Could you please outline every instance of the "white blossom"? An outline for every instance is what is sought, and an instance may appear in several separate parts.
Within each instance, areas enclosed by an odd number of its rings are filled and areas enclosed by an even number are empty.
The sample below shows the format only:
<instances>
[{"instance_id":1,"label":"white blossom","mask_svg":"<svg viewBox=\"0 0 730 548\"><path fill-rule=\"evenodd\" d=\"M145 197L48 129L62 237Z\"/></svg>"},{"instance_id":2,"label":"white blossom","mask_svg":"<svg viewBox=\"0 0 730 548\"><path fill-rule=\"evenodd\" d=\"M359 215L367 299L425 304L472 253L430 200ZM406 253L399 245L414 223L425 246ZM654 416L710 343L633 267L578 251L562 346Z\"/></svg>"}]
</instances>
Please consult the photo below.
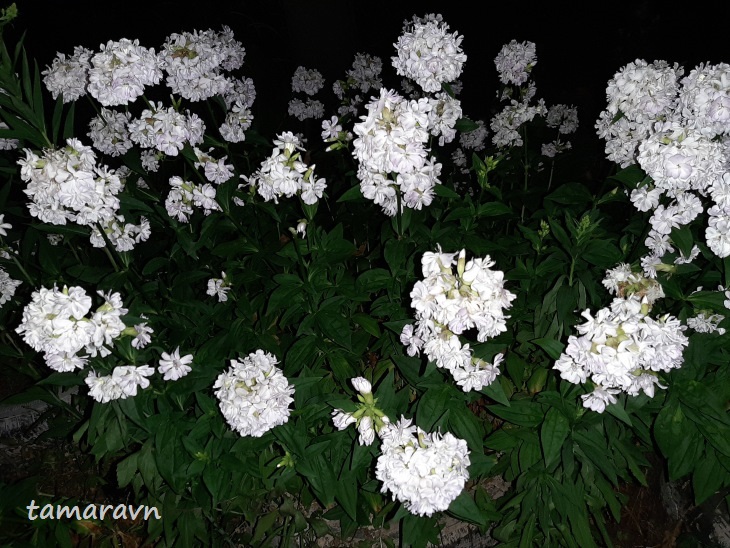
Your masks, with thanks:
<instances>
[{"instance_id":1,"label":"white blossom","mask_svg":"<svg viewBox=\"0 0 730 548\"><path fill-rule=\"evenodd\" d=\"M293 402L294 387L289 384L282 371L276 366L278 362L272 354L257 350L241 360L231 359L231 367L219 376L214 385L215 394L219 401L219 406L224 417L233 430L244 436L260 437L273 427L286 423L290 413L289 405Z\"/></svg>"}]
</instances>

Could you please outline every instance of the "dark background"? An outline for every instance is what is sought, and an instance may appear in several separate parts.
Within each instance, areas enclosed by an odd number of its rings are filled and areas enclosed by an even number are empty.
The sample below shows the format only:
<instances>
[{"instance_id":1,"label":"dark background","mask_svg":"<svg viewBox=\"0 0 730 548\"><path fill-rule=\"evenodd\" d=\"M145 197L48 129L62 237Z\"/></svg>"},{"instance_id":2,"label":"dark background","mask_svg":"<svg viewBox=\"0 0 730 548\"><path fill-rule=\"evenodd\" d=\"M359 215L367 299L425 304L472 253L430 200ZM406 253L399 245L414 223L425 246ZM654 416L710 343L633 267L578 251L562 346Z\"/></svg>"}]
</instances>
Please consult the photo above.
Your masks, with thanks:
<instances>
[{"instance_id":1,"label":"dark background","mask_svg":"<svg viewBox=\"0 0 730 548\"><path fill-rule=\"evenodd\" d=\"M205 0L189 3L164 0L113 2L18 0L19 16L7 38L26 30L26 48L42 68L51 63L57 51L70 54L77 44L96 50L102 41L139 38L141 44L158 50L166 36L174 32L213 29L229 26L248 51L242 73L253 78L258 92L253 112L262 131L285 130L287 103L291 97L290 78L297 65L319 69L327 80L321 100L334 97L330 90L334 80L343 77L357 51L382 57L384 85L398 85L390 60L405 18L439 12L454 31L464 36L462 46L468 58L461 79L465 86L461 98L465 116L488 121L498 107L495 95L499 85L493 61L501 46L512 40L536 42L538 62L532 74L540 96L549 104L562 103L579 107L580 137L602 147L592 126L605 105L606 82L624 65L638 58L678 62L688 72L700 62L730 62L730 2L711 1L676 4L656 1L616 2L543 2L504 0L499 2L425 1L270 0Z\"/></svg>"}]
</instances>

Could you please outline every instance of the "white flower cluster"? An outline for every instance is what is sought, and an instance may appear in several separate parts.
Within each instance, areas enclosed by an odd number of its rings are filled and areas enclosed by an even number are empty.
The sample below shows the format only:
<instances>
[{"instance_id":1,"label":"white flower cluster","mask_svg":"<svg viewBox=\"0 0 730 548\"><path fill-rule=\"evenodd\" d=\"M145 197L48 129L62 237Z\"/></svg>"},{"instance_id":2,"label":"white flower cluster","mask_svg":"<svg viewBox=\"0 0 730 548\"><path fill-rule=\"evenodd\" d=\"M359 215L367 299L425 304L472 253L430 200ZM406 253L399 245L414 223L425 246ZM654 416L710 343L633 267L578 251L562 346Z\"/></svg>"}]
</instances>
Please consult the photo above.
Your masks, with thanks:
<instances>
[{"instance_id":1,"label":"white flower cluster","mask_svg":"<svg viewBox=\"0 0 730 548\"><path fill-rule=\"evenodd\" d=\"M242 101L237 100L229 109L226 115L224 123L219 128L221 135L225 140L232 143L236 143L245 141L245 131L249 129L253 120L253 116L251 112L250 107L245 105Z\"/></svg>"},{"instance_id":2,"label":"white flower cluster","mask_svg":"<svg viewBox=\"0 0 730 548\"><path fill-rule=\"evenodd\" d=\"M22 282L21 281L12 279L8 273L4 269L0 267L0 307L10 300L14 295L17 288Z\"/></svg>"},{"instance_id":3,"label":"white flower cluster","mask_svg":"<svg viewBox=\"0 0 730 548\"><path fill-rule=\"evenodd\" d=\"M461 118L462 114L461 102L444 92L441 92L434 96L429 98L431 108L428 114L429 117L428 122L429 133L434 136L439 138L439 146L449 143L455 138L456 134L455 123Z\"/></svg>"},{"instance_id":4,"label":"white flower cluster","mask_svg":"<svg viewBox=\"0 0 730 548\"><path fill-rule=\"evenodd\" d=\"M510 100L510 104L505 106L503 110L495 115L490 122L490 126L493 132L492 141L495 146L502 148L519 147L523 145L523 139L519 130L523 124L532 121L536 116L545 117L548 111L545 105L544 99L540 99L536 105L529 105L529 98L526 98L519 102L514 99Z\"/></svg>"},{"instance_id":5,"label":"white flower cluster","mask_svg":"<svg viewBox=\"0 0 730 548\"><path fill-rule=\"evenodd\" d=\"M292 91L296 93L301 92L305 93L310 96L314 95L320 91L324 85L325 81L321 73L315 69L307 69L302 66L298 66L292 77Z\"/></svg>"},{"instance_id":6,"label":"white flower cluster","mask_svg":"<svg viewBox=\"0 0 730 548\"><path fill-rule=\"evenodd\" d=\"M687 326L699 333L712 333L716 332L720 335L723 335L727 332L725 328L718 327L718 324L724 320L725 316L713 313L710 311L699 311L696 316L687 319Z\"/></svg>"},{"instance_id":7,"label":"white flower cluster","mask_svg":"<svg viewBox=\"0 0 730 548\"><path fill-rule=\"evenodd\" d=\"M240 176L248 185L254 186L259 194L267 201L278 203L278 198L282 196L289 197L299 194L304 204L313 205L322 197L327 184L324 178L316 179L314 172L315 165L308 166L301 159L300 151L304 150L300 145L300 139L291 132L286 132L278 135L274 142L275 147L270 157L264 161L256 172L249 177Z\"/></svg>"},{"instance_id":8,"label":"white flower cluster","mask_svg":"<svg viewBox=\"0 0 730 548\"><path fill-rule=\"evenodd\" d=\"M321 101L309 98L305 100L297 98L292 98L288 106L288 114L297 118L298 120L302 121L306 119L316 119L324 117L324 106Z\"/></svg>"},{"instance_id":9,"label":"white flower cluster","mask_svg":"<svg viewBox=\"0 0 730 548\"><path fill-rule=\"evenodd\" d=\"M371 445L375 438L375 434L380 432L385 426L389 424L389 419L381 410L376 407L377 401L373 396L371 383L361 376L350 380L353 386L359 393L357 397L360 402L356 411L351 413L338 409L334 409L332 413L333 423L338 430L343 430L351 424L355 424L359 434L359 445Z\"/></svg>"},{"instance_id":10,"label":"white flower cluster","mask_svg":"<svg viewBox=\"0 0 730 548\"><path fill-rule=\"evenodd\" d=\"M705 230L705 238L710 249L721 258L730 256L730 176L727 169L730 157L730 64L700 65L680 81L683 71L676 64L672 67L662 60L651 64L638 60L620 70L609 83L607 91L608 107L602 114L596 125L599 135L607 141L606 152L609 158L625 167L635 162L653 179L632 191L631 200L640 211L652 211L651 230L645 243L652 253L643 259L646 272L653 276L664 254L674 250L670 236L672 229L688 224L706 210L709 218ZM678 256L674 263L688 263L698 252L692 250L689 256Z\"/></svg>"},{"instance_id":11,"label":"white flower cluster","mask_svg":"<svg viewBox=\"0 0 730 548\"><path fill-rule=\"evenodd\" d=\"M416 426L411 426L411 420L403 417L396 424L387 424L380 432L382 453L378 458L376 466L376 476L383 484L381 492L391 492L393 500L400 500L411 513L422 516L430 516L435 512L447 510L452 501L461 493L468 479L469 453L466 442L448 433L427 433Z\"/></svg>"},{"instance_id":12,"label":"white flower cluster","mask_svg":"<svg viewBox=\"0 0 730 548\"><path fill-rule=\"evenodd\" d=\"M576 328L581 336L569 336L567 348L554 365L563 379L575 384L585 383L589 378L595 386L594 392L581 396L585 407L600 413L609 405L617 401L615 395L621 392L634 396L643 391L648 397L653 397L656 386L663 388L656 374L661 371L667 372L682 365L684 347L688 345L688 339L683 332L685 328L677 318L667 315L656 320L648 316L653 302L664 295L657 282L632 272L627 264L608 271L604 284L611 292L617 295L609 307L599 310L593 317L588 309L581 314L587 321Z\"/></svg>"},{"instance_id":13,"label":"white flower cluster","mask_svg":"<svg viewBox=\"0 0 730 548\"><path fill-rule=\"evenodd\" d=\"M100 248L106 245L107 238L118 252L132 251L137 243L148 240L151 234L151 229L149 221L146 217L140 217L140 223L136 225L126 222L123 216L117 215L112 219L100 221L99 226L91 226L90 242L92 246ZM100 226L104 231L104 235L99 231Z\"/></svg>"},{"instance_id":14,"label":"white flower cluster","mask_svg":"<svg viewBox=\"0 0 730 548\"><path fill-rule=\"evenodd\" d=\"M606 139L606 152L608 159L624 167L634 163L637 147L650 133L654 122L665 119L675 109L677 102L678 80L683 71L676 63L673 67L661 60L650 64L643 60L638 59L624 67L610 80L606 91L608 104L607 109L601 113L596 125L599 137Z\"/></svg>"},{"instance_id":15,"label":"white flower cluster","mask_svg":"<svg viewBox=\"0 0 730 548\"><path fill-rule=\"evenodd\" d=\"M110 375L104 376L97 375L94 371L90 372L85 381L89 389L89 395L95 400L101 403L107 403L112 400L123 399L136 396L138 388L146 389L150 383L148 377L154 373L155 369L147 365L140 366L126 365L115 367Z\"/></svg>"},{"instance_id":16,"label":"white flower cluster","mask_svg":"<svg viewBox=\"0 0 730 548\"><path fill-rule=\"evenodd\" d=\"M428 99L407 100L393 91L382 89L379 98L373 98L367 106L368 115L359 117L362 121L354 125L353 132L357 137L353 142L353 155L360 163L357 174L361 182L361 190L364 196L382 207L388 216L396 215L399 199L402 207L420 209L433 201L435 185L440 183L441 164L436 162L435 158L428 158L429 151L425 146L429 138L429 115L432 105Z\"/></svg>"},{"instance_id":17,"label":"white flower cluster","mask_svg":"<svg viewBox=\"0 0 730 548\"><path fill-rule=\"evenodd\" d=\"M260 437L273 427L286 423L290 413L289 406L293 401L294 387L289 384L281 369L275 366L278 362L272 354L257 350L241 360L231 360L231 367L225 372L219 375L214 385L215 392L222 413L229 425L242 436Z\"/></svg>"},{"instance_id":18,"label":"white flower cluster","mask_svg":"<svg viewBox=\"0 0 730 548\"><path fill-rule=\"evenodd\" d=\"M578 116L576 107L558 104L549 107L546 116L546 125L550 128L557 129L559 135L553 142L542 144L541 154L549 158L553 158L558 154L571 149L572 145L570 141L563 141L562 136L575 132L578 127Z\"/></svg>"},{"instance_id":19,"label":"white flower cluster","mask_svg":"<svg viewBox=\"0 0 730 548\"><path fill-rule=\"evenodd\" d=\"M415 514L431 516L434 512L446 510L454 499L461 493L468 478L469 454L466 442L449 434L427 433L415 426L411 426L411 420L404 417L395 425L376 405L378 400L373 397L371 383L363 377L351 378L352 386L357 390L359 403L355 412L347 412L335 408L332 413L333 423L338 430L345 430L350 424L355 424L359 434L358 440L361 445L372 445L376 434L381 438L381 453L376 464L376 477L383 482L382 492L391 492L393 499L402 502L409 511Z\"/></svg>"},{"instance_id":20,"label":"white flower cluster","mask_svg":"<svg viewBox=\"0 0 730 548\"><path fill-rule=\"evenodd\" d=\"M17 288L22 282L11 278L9 274L0 266L0 307L10 300L14 295ZM12 228L12 224L4 222L4 214L0 214L0 236L7 236L6 230Z\"/></svg>"},{"instance_id":21,"label":"white flower cluster","mask_svg":"<svg viewBox=\"0 0 730 548\"><path fill-rule=\"evenodd\" d=\"M188 111L184 114L178 112L172 107L165 108L162 103L151 103L151 108L143 111L140 117L129 122L128 127L131 140L143 148L154 148L170 156L177 156L186 143L194 146L202 143L205 126L202 120L195 114Z\"/></svg>"},{"instance_id":22,"label":"white flower cluster","mask_svg":"<svg viewBox=\"0 0 730 548\"><path fill-rule=\"evenodd\" d=\"M532 42L527 41L520 43L513 39L509 44L504 45L495 59L495 63L501 82L506 85L511 84L519 86L528 81L532 69L537 62L536 53L536 45Z\"/></svg>"},{"instance_id":23,"label":"white flower cluster","mask_svg":"<svg viewBox=\"0 0 730 548\"><path fill-rule=\"evenodd\" d=\"M107 244L97 229L97 223L103 227L110 241L120 252L132 249L136 243L147 240L150 234L149 224L143 216L139 225L128 224L118 212L119 201L116 195L122 190L127 171L121 169L115 172L106 166L97 167L95 154L91 148L82 144L78 139L71 138L64 149L45 149L41 156L26 148L25 157L17 162L21 167L21 179L28 183L24 193L30 197L29 210L31 215L47 223L63 225L69 222L92 227L91 243L96 247L102 247Z\"/></svg>"},{"instance_id":24,"label":"white flower cluster","mask_svg":"<svg viewBox=\"0 0 730 548\"><path fill-rule=\"evenodd\" d=\"M184 180L178 176L174 176L169 179L171 189L165 201L165 206L169 216L175 218L180 222L187 223L194 210L193 206L201 208L206 216L215 211L220 211L221 209L216 200L216 188L212 185L208 183L200 185Z\"/></svg>"},{"instance_id":25,"label":"white flower cluster","mask_svg":"<svg viewBox=\"0 0 730 548\"><path fill-rule=\"evenodd\" d=\"M129 105L144 93L146 87L160 82L166 72L166 83L174 93L191 101L200 101L217 95L223 97L227 109L225 121L220 128L221 137L230 142L242 142L253 118L250 108L256 95L252 80L248 78L235 78L223 73L241 68L246 51L227 26L221 31L206 30L171 34L166 40L159 55L152 49L141 47L138 41L123 40L102 45L99 54L78 46L69 58L59 53L51 66L43 72L45 85L56 99L62 93L64 102L74 101L88 92L104 106ZM123 154L131 146L130 139L144 147L155 147L170 155L176 155L186 141L193 145L201 143L204 127L198 116L177 114L173 109L163 109L161 103L145 111L139 119L129 122L131 114L111 113L107 111L92 124L94 145L104 152L114 155Z\"/></svg>"},{"instance_id":26,"label":"white flower cluster","mask_svg":"<svg viewBox=\"0 0 730 548\"><path fill-rule=\"evenodd\" d=\"M303 99L296 97L291 99L288 106L288 113L301 121L308 119L321 119L324 115L324 107L323 102L310 98L322 89L325 81L321 73L315 69L307 69L302 66L298 66L292 78L292 90L296 93L303 93L310 97Z\"/></svg>"},{"instance_id":27,"label":"white flower cluster","mask_svg":"<svg viewBox=\"0 0 730 548\"><path fill-rule=\"evenodd\" d=\"M398 55L392 58L392 63L398 74L415 80L425 92L435 92L441 90L441 84L450 82L457 79L462 71L467 58L461 47L462 37L457 32L449 33L449 25L432 19L424 21L416 21L406 29L394 45Z\"/></svg>"},{"instance_id":28,"label":"white flower cluster","mask_svg":"<svg viewBox=\"0 0 730 548\"><path fill-rule=\"evenodd\" d=\"M100 114L91 120L89 126L90 130L87 134L91 139L94 147L102 153L114 157L124 155L133 145L127 128L132 116L129 112L119 112L104 108L102 108Z\"/></svg>"},{"instance_id":29,"label":"white flower cluster","mask_svg":"<svg viewBox=\"0 0 730 548\"><path fill-rule=\"evenodd\" d=\"M19 143L19 139L7 138L0 138L0 150L14 150L18 148ZM9 126L5 122L0 122L0 130L10 130Z\"/></svg>"},{"instance_id":30,"label":"white flower cluster","mask_svg":"<svg viewBox=\"0 0 730 548\"><path fill-rule=\"evenodd\" d=\"M208 154L194 146L194 152L198 161L194 163L194 168L203 168L206 179L215 184L221 184L233 177L234 169L232 165L225 163L227 156L217 160L209 154L215 149L210 148Z\"/></svg>"},{"instance_id":31,"label":"white flower cluster","mask_svg":"<svg viewBox=\"0 0 730 548\"><path fill-rule=\"evenodd\" d=\"M122 182L116 173L105 166L100 167L96 165L96 156L91 147L85 146L76 138L67 139L67 146L61 150L45 149L41 157L29 149L24 150L26 157L17 162L21 167L21 178L28 184L24 192L33 201L29 206L30 214L47 223L64 225L69 221L84 225L90 225L113 218L120 204L116 196L122 188Z\"/></svg>"},{"instance_id":32,"label":"white flower cluster","mask_svg":"<svg viewBox=\"0 0 730 548\"><path fill-rule=\"evenodd\" d=\"M72 102L86 94L86 86L88 82L88 72L91 66L90 61L93 51L80 46L76 46L72 55L67 58L65 54L58 53L51 66L42 71L44 83L54 99L61 95L64 103Z\"/></svg>"},{"instance_id":33,"label":"white flower cluster","mask_svg":"<svg viewBox=\"0 0 730 548\"><path fill-rule=\"evenodd\" d=\"M24 308L22 321L16 332L23 335L24 341L35 350L44 353L47 365L57 371L71 371L84 368L88 356L108 356L114 340L121 336L126 327L120 318L128 312L124 307L119 293L97 292L104 300L104 304L91 313L92 300L83 288L76 286L69 288L64 286L63 290L42 288L32 294L32 301Z\"/></svg>"},{"instance_id":34,"label":"white flower cluster","mask_svg":"<svg viewBox=\"0 0 730 548\"><path fill-rule=\"evenodd\" d=\"M496 355L492 364L473 357L468 343L462 345L459 336L472 329L477 329L477 341L483 342L506 331L506 318L504 311L517 296L504 289L504 273L489 268L495 264L489 257L466 260L465 249L458 253L443 253L439 247L437 252L426 252L422 259L423 280L417 281L411 293L411 306L416 309L416 324L404 326L400 339L403 344L408 346L407 353L412 356L425 352L429 360L435 362L437 366L449 370L459 386L465 391L479 390L493 382L499 373L498 366L503 357L500 353ZM456 264L456 273L452 268Z\"/></svg>"},{"instance_id":35,"label":"white flower cluster","mask_svg":"<svg viewBox=\"0 0 730 548\"><path fill-rule=\"evenodd\" d=\"M380 75L382 71L382 61L379 57L361 53L357 53L353 61L352 68L346 71L348 85L358 89L361 93L366 93L372 89L380 89L382 86Z\"/></svg>"},{"instance_id":36,"label":"white flower cluster","mask_svg":"<svg viewBox=\"0 0 730 548\"><path fill-rule=\"evenodd\" d=\"M104 106L127 105L133 102L144 93L146 86L158 84L161 80L163 75L160 61L152 48L146 48L139 45L139 40L122 39L118 41L108 41L106 45L100 45L101 51L93 55L90 60L91 66L88 72L88 93Z\"/></svg>"},{"instance_id":37,"label":"white flower cluster","mask_svg":"<svg viewBox=\"0 0 730 548\"><path fill-rule=\"evenodd\" d=\"M460 147L466 150L473 150L477 152L482 151L486 145L486 138L488 135L488 130L483 120L477 120L476 123L478 127L471 131L460 134L459 141Z\"/></svg>"},{"instance_id":38,"label":"white flower cluster","mask_svg":"<svg viewBox=\"0 0 730 548\"><path fill-rule=\"evenodd\" d=\"M341 103L337 113L343 117L348 114L357 116L358 106L362 103L363 99L360 93L366 93L372 89L379 89L383 86L380 77L382 69L382 62L380 58L366 54L358 53L355 57L351 68L346 73L346 80L337 80L333 85L333 91Z\"/></svg>"},{"instance_id":39,"label":"white flower cluster","mask_svg":"<svg viewBox=\"0 0 730 548\"><path fill-rule=\"evenodd\" d=\"M201 101L217 95L224 95L233 84L221 71L229 71L241 68L245 55L245 50L240 42L236 41L230 28L224 26L222 31L217 33L212 30L174 33L167 38L161 49L159 56L164 70L167 74L166 83L173 93L191 101Z\"/></svg>"}]
</instances>

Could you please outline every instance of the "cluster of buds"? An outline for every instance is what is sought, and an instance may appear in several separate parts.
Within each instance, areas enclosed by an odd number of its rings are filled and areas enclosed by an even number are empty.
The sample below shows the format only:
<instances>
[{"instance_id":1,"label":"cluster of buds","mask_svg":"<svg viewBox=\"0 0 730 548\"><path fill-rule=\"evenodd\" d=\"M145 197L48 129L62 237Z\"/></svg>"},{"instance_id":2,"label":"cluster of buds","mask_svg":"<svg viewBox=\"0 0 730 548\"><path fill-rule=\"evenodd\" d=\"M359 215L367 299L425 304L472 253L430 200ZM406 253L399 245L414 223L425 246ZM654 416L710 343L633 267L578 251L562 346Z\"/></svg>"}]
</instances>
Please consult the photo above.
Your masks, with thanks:
<instances>
[{"instance_id":1,"label":"cluster of buds","mask_svg":"<svg viewBox=\"0 0 730 548\"><path fill-rule=\"evenodd\" d=\"M335 409L332 414L334 424L339 430L343 430L352 424L355 424L359 433L359 441L360 445L368 445L372 444L375 438L375 434L380 432L390 421L388 417L376 406L377 402L372 393L372 388L371 383L361 376L350 380L353 386L358 392L357 398L359 403L356 410L351 413L339 409Z\"/></svg>"}]
</instances>

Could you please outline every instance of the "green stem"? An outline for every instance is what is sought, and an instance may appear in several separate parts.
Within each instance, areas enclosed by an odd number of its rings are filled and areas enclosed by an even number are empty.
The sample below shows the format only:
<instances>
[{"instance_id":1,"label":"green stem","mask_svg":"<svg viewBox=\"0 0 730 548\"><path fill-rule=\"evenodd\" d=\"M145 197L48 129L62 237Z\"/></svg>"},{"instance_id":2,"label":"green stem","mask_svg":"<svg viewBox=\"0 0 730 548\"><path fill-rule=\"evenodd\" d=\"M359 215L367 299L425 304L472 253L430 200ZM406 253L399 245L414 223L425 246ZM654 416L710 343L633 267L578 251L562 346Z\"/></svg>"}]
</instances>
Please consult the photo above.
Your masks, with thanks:
<instances>
[{"instance_id":1,"label":"green stem","mask_svg":"<svg viewBox=\"0 0 730 548\"><path fill-rule=\"evenodd\" d=\"M104 252L107 256L111 263L115 271L116 272L120 272L120 270L113 256L109 250L109 244L108 244L102 248Z\"/></svg>"},{"instance_id":2,"label":"green stem","mask_svg":"<svg viewBox=\"0 0 730 548\"><path fill-rule=\"evenodd\" d=\"M403 235L402 232L403 225L402 224L402 207L400 189L397 189L396 192L397 199L396 224L396 232L399 240L401 240Z\"/></svg>"},{"instance_id":3,"label":"green stem","mask_svg":"<svg viewBox=\"0 0 730 548\"><path fill-rule=\"evenodd\" d=\"M524 157L523 161L524 173L524 180L523 189L526 196L528 188L528 161L527 138L527 131L526 127L523 127L523 145ZM525 223L524 222L525 214L525 208L524 201L525 197L523 194L521 213L521 222Z\"/></svg>"},{"instance_id":4,"label":"green stem","mask_svg":"<svg viewBox=\"0 0 730 548\"><path fill-rule=\"evenodd\" d=\"M571 256L571 265L569 275L569 286L571 286L572 288L573 282L573 278L575 263L575 258Z\"/></svg>"},{"instance_id":5,"label":"green stem","mask_svg":"<svg viewBox=\"0 0 730 548\"><path fill-rule=\"evenodd\" d=\"M13 261L26 279L30 284L34 289L36 286L35 282L32 279L29 274L17 258L14 252L10 254L13 260Z\"/></svg>"}]
</instances>

